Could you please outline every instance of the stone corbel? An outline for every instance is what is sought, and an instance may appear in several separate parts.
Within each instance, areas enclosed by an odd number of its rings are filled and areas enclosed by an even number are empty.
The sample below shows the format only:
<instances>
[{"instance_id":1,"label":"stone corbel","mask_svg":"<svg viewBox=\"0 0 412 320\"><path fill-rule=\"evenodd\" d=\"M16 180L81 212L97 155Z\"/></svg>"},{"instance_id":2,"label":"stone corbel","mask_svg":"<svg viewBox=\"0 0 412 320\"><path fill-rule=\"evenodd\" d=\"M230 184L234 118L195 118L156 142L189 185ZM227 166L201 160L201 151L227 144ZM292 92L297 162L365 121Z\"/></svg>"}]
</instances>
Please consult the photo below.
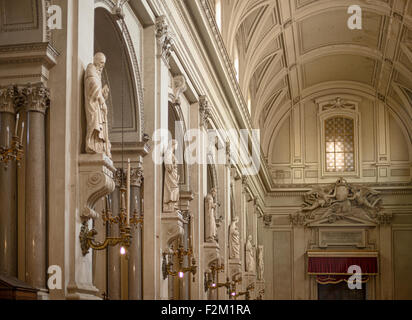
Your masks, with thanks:
<instances>
[{"instance_id":1,"label":"stone corbel","mask_svg":"<svg viewBox=\"0 0 412 320\"><path fill-rule=\"evenodd\" d=\"M200 125L203 127L207 128L207 126L210 120L211 116L211 109L210 104L207 97L205 96L201 96L199 100L199 104L200 120Z\"/></svg>"},{"instance_id":2,"label":"stone corbel","mask_svg":"<svg viewBox=\"0 0 412 320\"><path fill-rule=\"evenodd\" d=\"M115 190L115 182L114 177L116 170L112 162L106 155L100 154L82 154L79 159L80 179L80 216L84 222L90 219L96 219L100 216L94 209L97 201L103 197L111 193Z\"/></svg>"},{"instance_id":3,"label":"stone corbel","mask_svg":"<svg viewBox=\"0 0 412 320\"><path fill-rule=\"evenodd\" d=\"M166 64L167 65L169 65L169 61L173 48L174 43L171 32L170 31L165 16L161 16L156 19L156 36L160 48L161 56Z\"/></svg>"},{"instance_id":4,"label":"stone corbel","mask_svg":"<svg viewBox=\"0 0 412 320\"><path fill-rule=\"evenodd\" d=\"M185 77L182 75L180 75L173 78L173 96L172 103L175 104L180 105L181 103L180 96L187 90L187 86Z\"/></svg>"},{"instance_id":5,"label":"stone corbel","mask_svg":"<svg viewBox=\"0 0 412 320\"><path fill-rule=\"evenodd\" d=\"M204 243L203 246L203 253L205 269L204 271L206 272L210 271L209 269L212 264L216 262L220 264L221 258L219 246L217 243Z\"/></svg>"},{"instance_id":6,"label":"stone corbel","mask_svg":"<svg viewBox=\"0 0 412 320\"><path fill-rule=\"evenodd\" d=\"M264 214L263 219L263 220L265 227L270 227L272 223L272 215L266 214Z\"/></svg>"},{"instance_id":7,"label":"stone corbel","mask_svg":"<svg viewBox=\"0 0 412 320\"><path fill-rule=\"evenodd\" d=\"M174 240L178 239L184 235L184 221L182 213L177 210L172 213L162 213L162 248L163 252L169 252L170 246Z\"/></svg>"}]
</instances>

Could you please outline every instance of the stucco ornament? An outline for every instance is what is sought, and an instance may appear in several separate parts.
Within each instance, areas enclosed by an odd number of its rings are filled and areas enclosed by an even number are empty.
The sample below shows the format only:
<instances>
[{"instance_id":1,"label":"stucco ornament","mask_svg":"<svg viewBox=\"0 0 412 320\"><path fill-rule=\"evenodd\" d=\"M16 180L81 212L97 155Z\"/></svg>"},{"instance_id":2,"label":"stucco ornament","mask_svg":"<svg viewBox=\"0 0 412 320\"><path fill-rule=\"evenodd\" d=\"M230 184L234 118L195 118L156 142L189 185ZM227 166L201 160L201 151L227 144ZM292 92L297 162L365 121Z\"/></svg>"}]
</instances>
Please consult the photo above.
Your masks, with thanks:
<instances>
[{"instance_id":1,"label":"stucco ornament","mask_svg":"<svg viewBox=\"0 0 412 320\"><path fill-rule=\"evenodd\" d=\"M292 222L296 224L305 224L325 219L330 223L344 219L350 216L377 223L381 221L381 216L386 213L381 213L382 207L382 200L378 191L372 189L362 185L354 185L348 184L344 178L339 178L335 184L324 187L320 186L316 186L310 191L304 195L304 202L300 211L291 215Z\"/></svg>"},{"instance_id":2,"label":"stucco ornament","mask_svg":"<svg viewBox=\"0 0 412 320\"><path fill-rule=\"evenodd\" d=\"M88 65L85 76L85 110L87 122L86 147L86 152L90 154L105 154L111 159L111 144L109 140L108 127L108 111L106 101L109 95L109 90L108 85L102 86L102 73L106 63L106 56L102 53L97 53L94 57L93 63Z\"/></svg>"}]
</instances>

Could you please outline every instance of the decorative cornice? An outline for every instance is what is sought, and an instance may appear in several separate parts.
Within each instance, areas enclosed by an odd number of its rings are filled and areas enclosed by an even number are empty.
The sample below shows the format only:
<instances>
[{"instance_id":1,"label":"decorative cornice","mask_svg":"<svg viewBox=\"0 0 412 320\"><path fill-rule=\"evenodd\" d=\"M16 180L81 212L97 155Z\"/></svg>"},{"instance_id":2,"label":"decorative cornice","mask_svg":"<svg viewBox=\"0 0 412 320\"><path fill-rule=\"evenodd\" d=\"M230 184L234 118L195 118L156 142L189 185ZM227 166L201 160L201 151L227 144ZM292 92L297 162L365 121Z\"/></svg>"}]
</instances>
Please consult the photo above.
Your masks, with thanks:
<instances>
[{"instance_id":1,"label":"decorative cornice","mask_svg":"<svg viewBox=\"0 0 412 320\"><path fill-rule=\"evenodd\" d=\"M0 46L0 64L23 63L34 63L36 62L44 64L48 69L50 69L57 64L57 59L59 55L57 51L50 43L46 42L42 42L40 43L33 43L13 45Z\"/></svg>"},{"instance_id":2,"label":"decorative cornice","mask_svg":"<svg viewBox=\"0 0 412 320\"><path fill-rule=\"evenodd\" d=\"M171 32L169 31L169 27L167 23L166 18L165 16L161 16L157 18L156 19L156 37L161 48L161 55L167 65L168 65L169 61L173 48L174 41L173 40Z\"/></svg>"}]
</instances>

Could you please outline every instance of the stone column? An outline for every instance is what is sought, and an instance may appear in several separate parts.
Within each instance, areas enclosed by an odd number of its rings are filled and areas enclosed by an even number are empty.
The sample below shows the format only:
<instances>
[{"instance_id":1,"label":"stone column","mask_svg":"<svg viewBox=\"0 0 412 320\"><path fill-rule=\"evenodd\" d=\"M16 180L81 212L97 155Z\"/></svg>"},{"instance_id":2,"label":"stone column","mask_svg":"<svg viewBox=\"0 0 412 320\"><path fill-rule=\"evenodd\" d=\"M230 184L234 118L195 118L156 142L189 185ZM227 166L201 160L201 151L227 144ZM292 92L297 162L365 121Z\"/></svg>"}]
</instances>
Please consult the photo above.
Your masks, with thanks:
<instances>
[{"instance_id":1,"label":"stone column","mask_svg":"<svg viewBox=\"0 0 412 320\"><path fill-rule=\"evenodd\" d=\"M132 241L129 249L128 272L128 300L142 300L142 228L142 224L138 224L135 228L133 225L131 230L132 236ZM143 180L143 171L140 164L137 169L132 169L131 176L131 215L135 212L140 216L142 212L141 203L141 187Z\"/></svg>"},{"instance_id":2,"label":"stone column","mask_svg":"<svg viewBox=\"0 0 412 320\"><path fill-rule=\"evenodd\" d=\"M0 164L0 202L1 206L0 217L0 273L4 273L7 275L17 277L17 221L16 198L16 162L12 161L7 164L7 168L4 167L5 164ZM0 88L0 146L11 145L12 136L14 135L15 122L14 93L13 86L6 88ZM9 139L7 142L7 126L9 129Z\"/></svg>"},{"instance_id":3,"label":"stone column","mask_svg":"<svg viewBox=\"0 0 412 320\"><path fill-rule=\"evenodd\" d=\"M121 275L120 250L119 246L109 246L108 251L108 265L107 270L108 292L107 292L109 300L121 300ZM120 189L122 182L122 170L118 169L116 173L116 180L115 178L116 187L115 191L111 194L112 204L112 213L114 217L119 216L120 210ZM119 224L108 225L107 235L113 237L117 237L120 235L119 230Z\"/></svg>"},{"instance_id":4,"label":"stone column","mask_svg":"<svg viewBox=\"0 0 412 320\"><path fill-rule=\"evenodd\" d=\"M46 111L49 105L49 91L42 83L35 86L30 85L22 89L27 116L27 134L25 144L26 174L25 179L26 207L26 282L36 288L45 289L47 269L46 262L47 222L46 203L46 170L45 119Z\"/></svg>"}]
</instances>

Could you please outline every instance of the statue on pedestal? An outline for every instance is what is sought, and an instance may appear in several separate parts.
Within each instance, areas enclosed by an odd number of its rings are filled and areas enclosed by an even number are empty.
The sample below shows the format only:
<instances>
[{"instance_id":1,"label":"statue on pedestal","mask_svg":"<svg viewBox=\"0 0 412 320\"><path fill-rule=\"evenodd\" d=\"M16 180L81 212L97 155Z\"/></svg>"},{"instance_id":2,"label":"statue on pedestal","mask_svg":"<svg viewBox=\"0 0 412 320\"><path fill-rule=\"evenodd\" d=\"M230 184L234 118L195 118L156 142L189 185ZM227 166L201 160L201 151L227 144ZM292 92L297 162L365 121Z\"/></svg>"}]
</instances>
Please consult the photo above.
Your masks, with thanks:
<instances>
[{"instance_id":1,"label":"statue on pedestal","mask_svg":"<svg viewBox=\"0 0 412 320\"><path fill-rule=\"evenodd\" d=\"M111 159L111 144L109 140L108 121L108 111L106 101L109 95L109 89L107 85L102 88L102 73L107 59L103 53L97 53L94 57L93 63L88 65L85 75L85 110L87 122L86 147L86 152L92 154L105 154Z\"/></svg>"},{"instance_id":2,"label":"statue on pedestal","mask_svg":"<svg viewBox=\"0 0 412 320\"><path fill-rule=\"evenodd\" d=\"M246 271L249 272L253 273L256 272L256 255L255 248L252 244L252 235L249 235L246 244L245 252L246 254Z\"/></svg>"},{"instance_id":3,"label":"statue on pedestal","mask_svg":"<svg viewBox=\"0 0 412 320\"><path fill-rule=\"evenodd\" d=\"M239 219L238 217L234 217L230 226L229 231L229 258L232 259L240 259L240 234L237 223L238 223Z\"/></svg>"},{"instance_id":4,"label":"statue on pedestal","mask_svg":"<svg viewBox=\"0 0 412 320\"><path fill-rule=\"evenodd\" d=\"M216 210L217 204L215 200L217 194L217 190L213 187L210 192L211 193L208 193L205 199L205 234L206 242L217 242L217 231L215 211Z\"/></svg>"},{"instance_id":5,"label":"statue on pedestal","mask_svg":"<svg viewBox=\"0 0 412 320\"><path fill-rule=\"evenodd\" d=\"M259 245L257 251L257 276L258 280L263 280L264 278L264 261L263 252L264 248L263 245Z\"/></svg>"},{"instance_id":6,"label":"statue on pedestal","mask_svg":"<svg viewBox=\"0 0 412 320\"><path fill-rule=\"evenodd\" d=\"M165 174L164 179L164 191L163 212L174 212L175 209L177 209L177 205L180 196L179 183L180 178L178 172L177 160L175 154L178 146L178 142L176 140L172 140L164 155Z\"/></svg>"}]
</instances>

